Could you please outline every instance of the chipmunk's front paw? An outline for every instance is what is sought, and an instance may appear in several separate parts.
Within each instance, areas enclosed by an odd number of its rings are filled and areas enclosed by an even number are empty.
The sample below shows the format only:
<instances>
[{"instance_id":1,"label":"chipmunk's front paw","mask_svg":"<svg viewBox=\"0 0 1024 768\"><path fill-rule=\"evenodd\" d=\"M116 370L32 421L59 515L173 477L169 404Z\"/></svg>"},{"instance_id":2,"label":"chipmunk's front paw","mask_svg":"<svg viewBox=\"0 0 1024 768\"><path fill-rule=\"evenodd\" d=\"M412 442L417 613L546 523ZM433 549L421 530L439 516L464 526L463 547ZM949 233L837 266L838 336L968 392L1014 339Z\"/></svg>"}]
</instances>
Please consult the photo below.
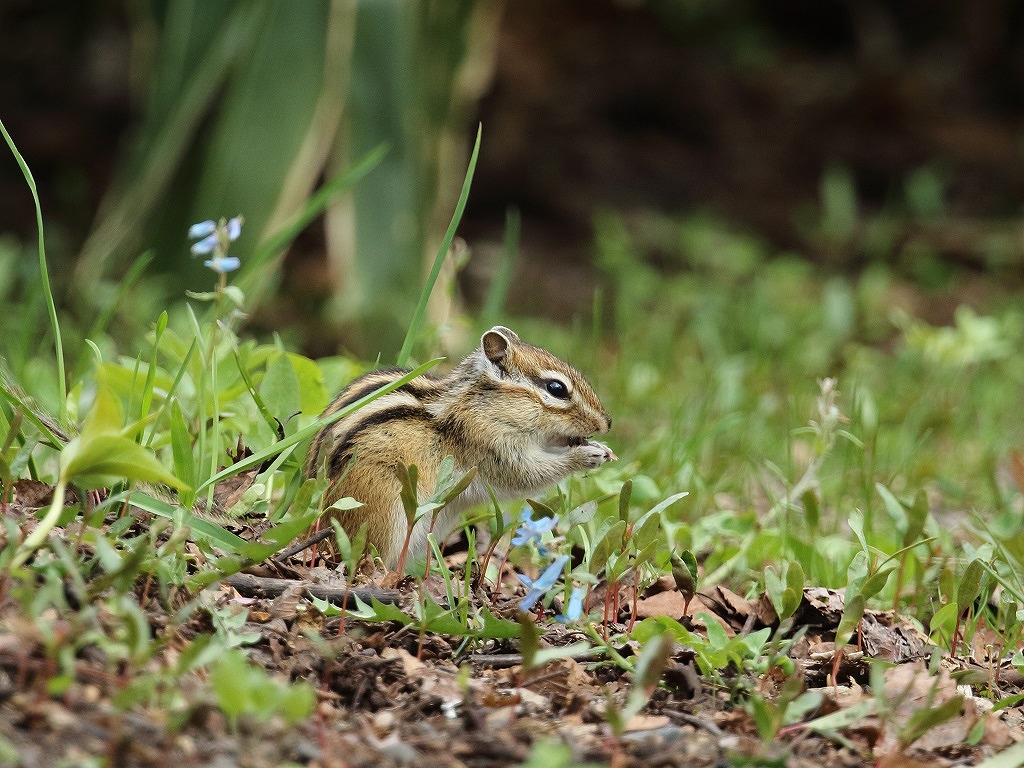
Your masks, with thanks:
<instances>
[{"instance_id":1,"label":"chipmunk's front paw","mask_svg":"<svg viewBox=\"0 0 1024 768\"><path fill-rule=\"evenodd\" d=\"M618 458L610 448L603 444L595 441L589 440L582 445L578 447L587 468L596 468L607 462L615 460Z\"/></svg>"}]
</instances>

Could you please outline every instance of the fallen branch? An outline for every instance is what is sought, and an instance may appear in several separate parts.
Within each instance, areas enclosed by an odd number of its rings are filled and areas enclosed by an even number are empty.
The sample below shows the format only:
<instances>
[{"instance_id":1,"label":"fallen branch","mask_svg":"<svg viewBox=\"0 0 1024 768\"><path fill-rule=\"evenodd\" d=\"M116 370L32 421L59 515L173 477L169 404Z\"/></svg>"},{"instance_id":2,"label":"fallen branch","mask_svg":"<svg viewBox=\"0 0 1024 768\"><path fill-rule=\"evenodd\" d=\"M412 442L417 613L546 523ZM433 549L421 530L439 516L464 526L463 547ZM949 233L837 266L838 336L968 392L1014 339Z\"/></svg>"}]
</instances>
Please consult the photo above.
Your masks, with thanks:
<instances>
[{"instance_id":1,"label":"fallen branch","mask_svg":"<svg viewBox=\"0 0 1024 768\"><path fill-rule=\"evenodd\" d=\"M399 602L400 594L397 590L393 590L374 587L349 587L343 586L331 587L319 584L292 579L262 577L244 573L238 573L223 579L221 583L226 583L243 595L249 597L276 597L290 589L298 587L307 595L349 608L356 607L356 598L367 603L374 598L382 603L395 604Z\"/></svg>"}]
</instances>

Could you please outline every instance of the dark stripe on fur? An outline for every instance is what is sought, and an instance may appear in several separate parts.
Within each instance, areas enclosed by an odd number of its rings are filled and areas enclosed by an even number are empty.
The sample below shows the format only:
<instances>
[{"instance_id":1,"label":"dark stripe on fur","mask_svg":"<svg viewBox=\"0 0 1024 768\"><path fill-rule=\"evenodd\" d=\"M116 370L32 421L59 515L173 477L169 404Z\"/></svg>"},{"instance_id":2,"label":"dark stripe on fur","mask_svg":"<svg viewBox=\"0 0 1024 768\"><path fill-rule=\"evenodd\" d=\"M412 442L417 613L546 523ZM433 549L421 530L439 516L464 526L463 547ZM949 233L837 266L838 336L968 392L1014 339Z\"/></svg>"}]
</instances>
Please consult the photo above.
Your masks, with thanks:
<instances>
[{"instance_id":1,"label":"dark stripe on fur","mask_svg":"<svg viewBox=\"0 0 1024 768\"><path fill-rule=\"evenodd\" d=\"M402 405L386 409L373 414L356 423L346 434L344 438L331 455L328 470L329 476L334 477L340 474L345 462L350 458L355 447L354 443L361 433L366 430L392 421L407 420L432 421L433 418L429 412L418 406Z\"/></svg>"},{"instance_id":2,"label":"dark stripe on fur","mask_svg":"<svg viewBox=\"0 0 1024 768\"><path fill-rule=\"evenodd\" d=\"M334 413L385 386L396 378L408 373L408 369L396 368L386 368L367 373L351 382L335 401L332 409ZM428 374L424 374L394 390L407 393L425 402L436 399L440 393L440 388L435 385L440 380ZM365 378L385 376L385 380L380 380L362 383Z\"/></svg>"},{"instance_id":3,"label":"dark stripe on fur","mask_svg":"<svg viewBox=\"0 0 1024 768\"><path fill-rule=\"evenodd\" d=\"M400 376L408 371L395 368L376 371L366 374L352 381L344 391L339 395L334 404L332 411L336 412L350 405L360 399L387 385L391 379L379 380L367 382L363 380L371 377L376 378L383 374L392 374Z\"/></svg>"}]
</instances>

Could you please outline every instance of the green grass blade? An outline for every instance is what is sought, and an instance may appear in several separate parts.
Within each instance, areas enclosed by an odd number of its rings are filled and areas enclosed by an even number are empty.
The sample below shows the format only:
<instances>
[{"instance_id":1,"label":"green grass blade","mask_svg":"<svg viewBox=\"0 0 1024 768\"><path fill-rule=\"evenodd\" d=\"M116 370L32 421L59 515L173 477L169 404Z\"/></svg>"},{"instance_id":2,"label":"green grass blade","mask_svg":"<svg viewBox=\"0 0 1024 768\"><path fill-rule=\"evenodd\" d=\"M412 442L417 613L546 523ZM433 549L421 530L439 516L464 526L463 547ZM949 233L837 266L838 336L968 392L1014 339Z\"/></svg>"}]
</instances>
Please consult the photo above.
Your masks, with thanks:
<instances>
[{"instance_id":1,"label":"green grass blade","mask_svg":"<svg viewBox=\"0 0 1024 768\"><path fill-rule=\"evenodd\" d=\"M0 129L26 180L34 202L38 235L38 253L41 283L46 303L54 337L56 360L58 373L59 415L61 423L65 423L67 416L66 389L67 384L65 370L62 339L49 278L45 252L43 221L40 202L34 178L29 167L2 122L0 120Z\"/></svg>"},{"instance_id":2,"label":"green grass blade","mask_svg":"<svg viewBox=\"0 0 1024 768\"><path fill-rule=\"evenodd\" d=\"M385 386L369 394L326 418L320 419L280 441L212 475L196 489L197 493L210 489L218 482L261 464L269 458L313 436L323 427L336 421L381 396L401 386L422 374L444 359L438 358L425 363Z\"/></svg>"},{"instance_id":3,"label":"green grass blade","mask_svg":"<svg viewBox=\"0 0 1024 768\"><path fill-rule=\"evenodd\" d=\"M270 274L269 270L260 268L289 246L302 230L323 213L336 196L358 182L378 166L389 150L387 144L379 144L350 167L320 187L305 203L302 209L289 221L261 242L243 266L241 275L235 283L252 299L261 295Z\"/></svg>"},{"instance_id":4,"label":"green grass blade","mask_svg":"<svg viewBox=\"0 0 1024 768\"><path fill-rule=\"evenodd\" d=\"M469 163L463 185L456 208L440 248L436 256L430 273L422 291L397 360L398 366L405 366L410 356L413 344L420 333L426 311L427 304L455 235L466 205L480 149L482 132L482 125L478 130L473 151Z\"/></svg>"},{"instance_id":5,"label":"green grass blade","mask_svg":"<svg viewBox=\"0 0 1024 768\"><path fill-rule=\"evenodd\" d=\"M155 498L141 491L133 491L130 496L130 504L152 514L174 521L180 517L181 523L188 526L194 534L200 536L213 545L228 552L237 553L249 546L248 542L211 521L206 520L179 506Z\"/></svg>"},{"instance_id":6,"label":"green grass blade","mask_svg":"<svg viewBox=\"0 0 1024 768\"><path fill-rule=\"evenodd\" d=\"M518 259L520 238L520 214L517 208L509 208L506 213L506 222L501 259L487 294L481 316L484 328L499 324L513 276L516 263Z\"/></svg>"}]
</instances>

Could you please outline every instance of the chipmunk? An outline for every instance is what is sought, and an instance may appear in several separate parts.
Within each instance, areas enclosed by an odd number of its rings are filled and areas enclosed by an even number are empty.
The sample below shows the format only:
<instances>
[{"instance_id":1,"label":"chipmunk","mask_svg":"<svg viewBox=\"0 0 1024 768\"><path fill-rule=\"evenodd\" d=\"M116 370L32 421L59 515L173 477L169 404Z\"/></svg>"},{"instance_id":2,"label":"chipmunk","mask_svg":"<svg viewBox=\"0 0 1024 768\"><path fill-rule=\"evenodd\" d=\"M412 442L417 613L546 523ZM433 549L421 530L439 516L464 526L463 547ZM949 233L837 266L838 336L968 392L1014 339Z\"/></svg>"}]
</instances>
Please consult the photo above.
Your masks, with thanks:
<instances>
[{"instance_id":1,"label":"chipmunk","mask_svg":"<svg viewBox=\"0 0 1024 768\"><path fill-rule=\"evenodd\" d=\"M618 457L605 445L588 439L592 434L608 432L612 422L589 383L575 368L544 349L525 343L510 329L498 325L483 334L480 345L445 377L420 376L319 431L311 444L306 465L307 476L314 477L323 464L332 483L324 499L324 509L348 495L364 505L355 509L330 512L351 536L365 523L368 543L374 546L387 567L395 569L408 532L408 523L400 495L399 465L416 465L419 471L419 492L421 499L434 491L440 462L447 456L454 457L456 473L478 468L470 485L439 514L432 531L440 543L456 528L463 510L489 499L488 486L501 498L524 498L578 471L595 468ZM402 376L406 369L383 369L352 380L324 412L329 415ZM421 560L427 553L430 515L417 521L410 539L409 557Z\"/></svg>"}]
</instances>

